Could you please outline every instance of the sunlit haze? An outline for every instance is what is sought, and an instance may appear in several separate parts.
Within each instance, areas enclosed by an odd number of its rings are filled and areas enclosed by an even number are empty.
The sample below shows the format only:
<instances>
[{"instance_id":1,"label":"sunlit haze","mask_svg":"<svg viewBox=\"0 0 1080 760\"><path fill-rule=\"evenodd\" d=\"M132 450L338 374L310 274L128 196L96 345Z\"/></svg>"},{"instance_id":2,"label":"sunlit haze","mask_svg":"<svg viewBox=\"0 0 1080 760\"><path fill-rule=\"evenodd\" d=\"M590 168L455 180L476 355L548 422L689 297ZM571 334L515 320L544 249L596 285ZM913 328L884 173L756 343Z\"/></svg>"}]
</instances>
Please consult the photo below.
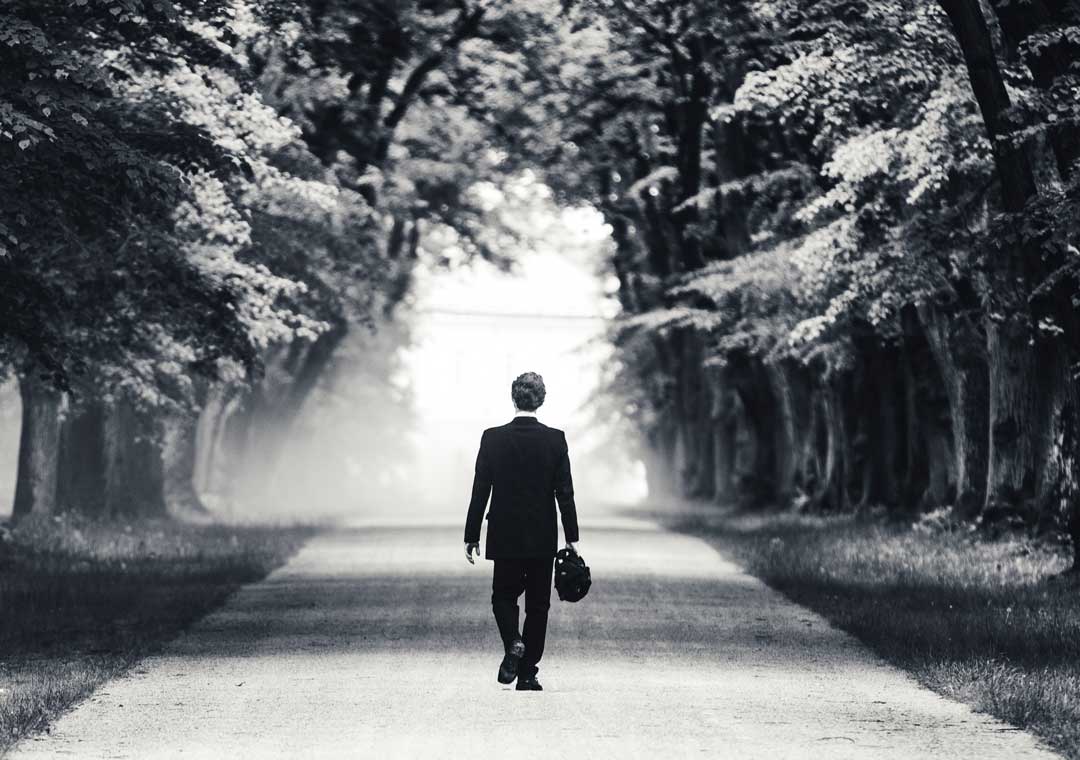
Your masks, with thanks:
<instances>
[{"instance_id":1,"label":"sunlit haze","mask_svg":"<svg viewBox=\"0 0 1080 760\"><path fill-rule=\"evenodd\" d=\"M603 268L610 231L592 209L560 209L550 202L544 187L527 180L491 202L511 201L505 220L519 240L500 252L514 262L509 271L480 257L467 258L452 236L430 240L397 325L383 325L374 335L362 329L352 331L338 353L334 367L306 407L275 468L265 474L268 496L256 502L253 515L384 522L420 518L458 524L464 520L481 432L512 418L511 383L522 371L542 374L549 394L538 415L543 423L566 430L579 503L586 512L591 504L633 501L645 496L644 469L611 419L604 419L595 397L601 390L601 370L612 349L602 333L616 310L616 279ZM225 511L240 509L236 499L206 497Z\"/></svg>"},{"instance_id":2,"label":"sunlit haze","mask_svg":"<svg viewBox=\"0 0 1080 760\"><path fill-rule=\"evenodd\" d=\"M598 386L600 366L610 350L599 338L615 306L607 292L610 286L598 267L608 234L598 214L583 209L560 214L562 250L543 245L524 256L510 274L482 261L457 269L428 270L417 285L417 321L404 369L412 379L416 416L417 451L435 452L435 456L421 456L416 467L420 482L444 484L450 504L459 505L466 497L480 435L485 428L505 423L513 414L509 385L518 374L532 370L543 375L549 393L537 416L546 424L567 430L578 491L585 496L603 493L608 500L634 499L644 494L644 475L633 468L615 480L606 464L622 463L621 452L609 452L606 458L598 457L597 447L605 445L605 426L589 411L588 402Z\"/></svg>"}]
</instances>

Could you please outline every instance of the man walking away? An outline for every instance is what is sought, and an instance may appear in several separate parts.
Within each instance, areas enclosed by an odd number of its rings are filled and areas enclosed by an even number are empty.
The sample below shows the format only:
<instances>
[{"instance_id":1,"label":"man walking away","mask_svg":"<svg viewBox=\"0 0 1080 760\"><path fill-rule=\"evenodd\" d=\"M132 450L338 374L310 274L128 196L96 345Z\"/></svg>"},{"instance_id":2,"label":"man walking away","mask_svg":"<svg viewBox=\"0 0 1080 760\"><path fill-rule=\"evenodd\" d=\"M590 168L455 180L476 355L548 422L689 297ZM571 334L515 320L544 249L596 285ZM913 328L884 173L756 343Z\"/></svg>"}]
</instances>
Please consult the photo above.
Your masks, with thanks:
<instances>
[{"instance_id":1,"label":"man walking away","mask_svg":"<svg viewBox=\"0 0 1080 760\"><path fill-rule=\"evenodd\" d=\"M529 371L516 378L510 390L516 414L510 423L485 430L481 439L464 536L466 559L474 564L473 551L478 557L481 525L490 494L485 558L493 560L492 609L506 651L498 672L498 682L508 684L517 679L516 690L535 691L543 690L536 677L544 648L552 582L553 559L557 548L556 502L560 511L567 549L577 552L578 528L567 442L563 431L540 424L535 412L545 401L546 391L542 377ZM523 633L519 631L518 597L525 593L525 617Z\"/></svg>"}]
</instances>

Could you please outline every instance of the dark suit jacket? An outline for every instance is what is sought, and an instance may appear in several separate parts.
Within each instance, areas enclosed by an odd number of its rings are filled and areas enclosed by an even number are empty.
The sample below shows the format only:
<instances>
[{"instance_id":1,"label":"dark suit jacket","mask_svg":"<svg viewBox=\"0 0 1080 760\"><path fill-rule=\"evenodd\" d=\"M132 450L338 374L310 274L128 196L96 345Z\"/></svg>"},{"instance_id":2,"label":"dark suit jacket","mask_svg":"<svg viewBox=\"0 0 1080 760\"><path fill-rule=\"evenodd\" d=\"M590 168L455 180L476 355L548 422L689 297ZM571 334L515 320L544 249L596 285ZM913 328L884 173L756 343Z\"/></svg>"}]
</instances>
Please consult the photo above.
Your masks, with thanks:
<instances>
[{"instance_id":1,"label":"dark suit jacket","mask_svg":"<svg viewBox=\"0 0 1080 760\"><path fill-rule=\"evenodd\" d=\"M565 539L575 543L578 539L578 528L567 443L563 431L546 426L533 417L521 416L505 425L484 430L481 440L465 531L465 542L479 542L485 506L491 494L485 557L491 559L541 557L553 556L557 549L556 500L561 514Z\"/></svg>"}]
</instances>

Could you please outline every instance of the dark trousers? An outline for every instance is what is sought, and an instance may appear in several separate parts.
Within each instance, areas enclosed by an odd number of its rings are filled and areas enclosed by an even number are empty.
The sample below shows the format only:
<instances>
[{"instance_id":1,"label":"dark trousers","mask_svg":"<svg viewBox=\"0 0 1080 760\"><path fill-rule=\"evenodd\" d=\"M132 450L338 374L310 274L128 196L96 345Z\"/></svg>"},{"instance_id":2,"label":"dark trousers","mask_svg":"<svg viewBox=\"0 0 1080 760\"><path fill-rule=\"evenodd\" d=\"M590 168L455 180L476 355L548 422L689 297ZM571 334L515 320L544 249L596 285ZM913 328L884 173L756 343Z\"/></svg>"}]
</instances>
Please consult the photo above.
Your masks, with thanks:
<instances>
[{"instance_id":1,"label":"dark trousers","mask_svg":"<svg viewBox=\"0 0 1080 760\"><path fill-rule=\"evenodd\" d=\"M537 665L543 655L552 582L553 557L536 558L494 559L492 608L504 647L508 649L515 638L521 637L525 645L525 653L518 667L519 676L532 677L538 670ZM519 633L519 609L517 601L523 592L525 596L525 616L523 633Z\"/></svg>"}]
</instances>

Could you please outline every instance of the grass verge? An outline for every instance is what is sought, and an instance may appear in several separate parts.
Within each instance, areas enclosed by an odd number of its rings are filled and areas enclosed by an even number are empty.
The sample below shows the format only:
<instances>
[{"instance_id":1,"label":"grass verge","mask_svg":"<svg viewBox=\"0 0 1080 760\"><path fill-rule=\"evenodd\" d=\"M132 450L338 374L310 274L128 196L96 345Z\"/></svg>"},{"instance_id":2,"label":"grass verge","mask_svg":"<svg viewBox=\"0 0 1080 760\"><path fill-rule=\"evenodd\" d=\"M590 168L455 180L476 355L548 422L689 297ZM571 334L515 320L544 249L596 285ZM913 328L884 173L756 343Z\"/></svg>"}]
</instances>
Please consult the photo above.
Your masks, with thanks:
<instances>
[{"instance_id":1,"label":"grass verge","mask_svg":"<svg viewBox=\"0 0 1080 760\"><path fill-rule=\"evenodd\" d=\"M842 516L824 518L793 514L699 513L663 518L672 528L702 537L793 601L815 610L838 627L856 636L889 662L908 671L932 690L1032 732L1067 757L1080 760L1080 584L1059 574L1069 565L1064 549L1014 534L991 540L945 519L899 524L866 517Z\"/></svg>"},{"instance_id":2,"label":"grass verge","mask_svg":"<svg viewBox=\"0 0 1080 760\"><path fill-rule=\"evenodd\" d=\"M260 579L291 556L313 531L307 528L289 528L182 525L173 522L117 524L87 522L66 518L30 518L0 538L0 758L21 738L45 728L53 718L89 694L104 681L121 674L188 625L222 603L237 587Z\"/></svg>"}]
</instances>

